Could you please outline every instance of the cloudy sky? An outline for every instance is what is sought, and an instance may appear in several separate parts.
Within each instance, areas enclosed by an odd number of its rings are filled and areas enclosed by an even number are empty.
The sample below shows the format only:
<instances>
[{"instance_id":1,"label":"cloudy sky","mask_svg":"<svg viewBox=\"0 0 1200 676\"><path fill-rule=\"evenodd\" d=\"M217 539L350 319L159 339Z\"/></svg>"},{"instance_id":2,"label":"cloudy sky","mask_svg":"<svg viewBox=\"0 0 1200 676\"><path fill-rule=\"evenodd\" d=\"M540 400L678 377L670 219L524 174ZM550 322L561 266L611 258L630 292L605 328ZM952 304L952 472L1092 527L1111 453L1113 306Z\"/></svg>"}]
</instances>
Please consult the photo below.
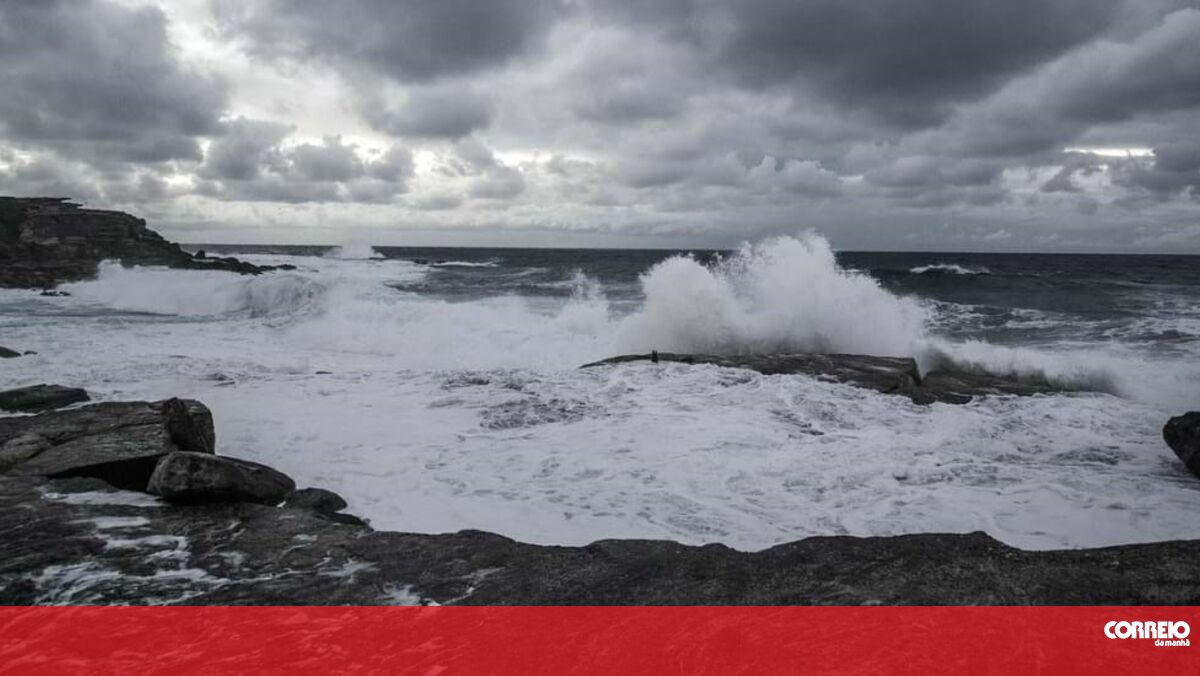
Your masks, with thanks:
<instances>
[{"instance_id":1,"label":"cloudy sky","mask_svg":"<svg viewBox=\"0 0 1200 676\"><path fill-rule=\"evenodd\" d=\"M0 0L0 194L54 194L136 213L169 236L189 242L255 242L587 246L726 246L769 235L815 229L846 249L1200 252L1200 0L533 0Z\"/></svg>"}]
</instances>

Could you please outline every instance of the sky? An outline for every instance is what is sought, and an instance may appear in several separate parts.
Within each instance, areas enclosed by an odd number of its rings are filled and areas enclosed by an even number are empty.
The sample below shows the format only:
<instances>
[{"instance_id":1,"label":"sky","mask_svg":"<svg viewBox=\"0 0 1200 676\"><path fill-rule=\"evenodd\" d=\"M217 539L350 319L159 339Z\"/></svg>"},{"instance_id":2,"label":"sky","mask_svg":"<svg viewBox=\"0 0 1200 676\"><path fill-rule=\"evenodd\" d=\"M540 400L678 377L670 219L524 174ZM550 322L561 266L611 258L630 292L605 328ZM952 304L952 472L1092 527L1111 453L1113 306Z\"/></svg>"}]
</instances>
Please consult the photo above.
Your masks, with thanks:
<instances>
[{"instance_id":1,"label":"sky","mask_svg":"<svg viewBox=\"0 0 1200 676\"><path fill-rule=\"evenodd\" d=\"M129 210L169 237L186 242L511 246L726 247L775 235L817 230L840 249L887 250L1200 253L1200 0L556 0L0 0L0 194L68 196L93 207Z\"/></svg>"}]
</instances>

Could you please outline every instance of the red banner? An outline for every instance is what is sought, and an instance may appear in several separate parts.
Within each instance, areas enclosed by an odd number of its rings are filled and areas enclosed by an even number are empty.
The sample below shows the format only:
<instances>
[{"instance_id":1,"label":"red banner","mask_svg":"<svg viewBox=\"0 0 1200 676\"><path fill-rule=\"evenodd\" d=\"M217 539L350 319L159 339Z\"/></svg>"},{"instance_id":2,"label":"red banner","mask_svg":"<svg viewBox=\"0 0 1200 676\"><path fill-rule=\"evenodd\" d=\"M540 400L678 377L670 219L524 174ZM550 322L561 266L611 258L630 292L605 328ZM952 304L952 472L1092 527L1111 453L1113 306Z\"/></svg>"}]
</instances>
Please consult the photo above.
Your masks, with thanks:
<instances>
[{"instance_id":1,"label":"red banner","mask_svg":"<svg viewBox=\"0 0 1200 676\"><path fill-rule=\"evenodd\" d=\"M649 607L593 608L225 608L75 608L0 608L0 674L286 673L549 674L623 673L689 674L838 673L1197 673L1200 649L1192 645L1191 628L1200 626L1200 609L1193 607L1018 608L880 607L775 608Z\"/></svg>"}]
</instances>

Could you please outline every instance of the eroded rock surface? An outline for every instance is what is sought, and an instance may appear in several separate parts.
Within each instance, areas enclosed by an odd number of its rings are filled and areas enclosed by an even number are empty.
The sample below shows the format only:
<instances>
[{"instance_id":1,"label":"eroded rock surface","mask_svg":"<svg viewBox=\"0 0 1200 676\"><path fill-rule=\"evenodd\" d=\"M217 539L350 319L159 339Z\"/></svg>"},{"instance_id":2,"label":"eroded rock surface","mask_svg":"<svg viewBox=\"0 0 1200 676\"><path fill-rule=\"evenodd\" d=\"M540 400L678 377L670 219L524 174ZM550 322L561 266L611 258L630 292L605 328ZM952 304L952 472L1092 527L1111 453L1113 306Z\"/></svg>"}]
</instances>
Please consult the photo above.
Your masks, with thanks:
<instances>
[{"instance_id":1,"label":"eroded rock surface","mask_svg":"<svg viewBox=\"0 0 1200 676\"><path fill-rule=\"evenodd\" d=\"M0 560L0 603L367 604L1076 604L1195 604L1200 601L1200 541L1169 542L1085 550L1029 552L1009 547L983 534L929 534L879 538L813 537L751 554L718 545L693 547L665 541L609 540L578 548L527 545L496 535L473 531L436 535L384 532L326 521L307 510L243 503L171 505L144 494L117 490L93 479L50 480L38 477L0 477L0 531L6 535Z\"/></svg>"},{"instance_id":2,"label":"eroded rock surface","mask_svg":"<svg viewBox=\"0 0 1200 676\"><path fill-rule=\"evenodd\" d=\"M920 404L941 403L963 404L978 396L1006 394L1025 395L1066 391L1063 387L1046 382L1003 377L989 374L945 369L936 370L922 377L914 359L863 355L801 353L728 356L658 353L619 356L584 365L583 368L634 362L671 362L693 364L711 364L724 367L749 369L765 374L800 374L874 390L880 392L905 396Z\"/></svg>"},{"instance_id":3,"label":"eroded rock surface","mask_svg":"<svg viewBox=\"0 0 1200 676\"><path fill-rule=\"evenodd\" d=\"M164 456L160 459L148 481L146 491L170 502L251 502L268 505L277 505L286 499L295 489L295 483L290 477L268 466L248 461L205 453L175 452Z\"/></svg>"},{"instance_id":4,"label":"eroded rock surface","mask_svg":"<svg viewBox=\"0 0 1200 676\"><path fill-rule=\"evenodd\" d=\"M1193 411L1170 419L1164 427L1163 432L1164 439L1172 450L1194 475L1200 478L1200 411Z\"/></svg>"},{"instance_id":5,"label":"eroded rock surface","mask_svg":"<svg viewBox=\"0 0 1200 676\"><path fill-rule=\"evenodd\" d=\"M73 404L89 401L90 397L83 389L55 385L39 384L0 392L0 410L14 412L40 412L64 407Z\"/></svg>"},{"instance_id":6,"label":"eroded rock surface","mask_svg":"<svg viewBox=\"0 0 1200 676\"><path fill-rule=\"evenodd\" d=\"M161 402L108 402L67 410L47 412L38 415L0 418L0 472L21 476L89 476L102 478L117 486L143 491L159 458L175 451L214 453L215 437L211 413L203 404L190 400L171 399Z\"/></svg>"}]
</instances>

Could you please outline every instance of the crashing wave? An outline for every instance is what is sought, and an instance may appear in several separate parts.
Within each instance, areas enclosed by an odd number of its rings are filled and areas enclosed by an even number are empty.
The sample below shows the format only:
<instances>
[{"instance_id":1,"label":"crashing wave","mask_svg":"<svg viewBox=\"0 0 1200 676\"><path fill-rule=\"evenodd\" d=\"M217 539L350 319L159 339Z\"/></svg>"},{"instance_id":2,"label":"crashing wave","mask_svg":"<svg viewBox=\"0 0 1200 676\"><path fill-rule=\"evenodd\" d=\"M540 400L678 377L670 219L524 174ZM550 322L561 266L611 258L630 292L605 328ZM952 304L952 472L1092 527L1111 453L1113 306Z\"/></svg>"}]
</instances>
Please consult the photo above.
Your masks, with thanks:
<instances>
[{"instance_id":1,"label":"crashing wave","mask_svg":"<svg viewBox=\"0 0 1200 676\"><path fill-rule=\"evenodd\" d=\"M955 264L945 263L937 263L928 265L912 267L907 272L918 275L953 274L958 275L986 275L991 274L989 269L981 266L974 268L966 267Z\"/></svg>"}]
</instances>

